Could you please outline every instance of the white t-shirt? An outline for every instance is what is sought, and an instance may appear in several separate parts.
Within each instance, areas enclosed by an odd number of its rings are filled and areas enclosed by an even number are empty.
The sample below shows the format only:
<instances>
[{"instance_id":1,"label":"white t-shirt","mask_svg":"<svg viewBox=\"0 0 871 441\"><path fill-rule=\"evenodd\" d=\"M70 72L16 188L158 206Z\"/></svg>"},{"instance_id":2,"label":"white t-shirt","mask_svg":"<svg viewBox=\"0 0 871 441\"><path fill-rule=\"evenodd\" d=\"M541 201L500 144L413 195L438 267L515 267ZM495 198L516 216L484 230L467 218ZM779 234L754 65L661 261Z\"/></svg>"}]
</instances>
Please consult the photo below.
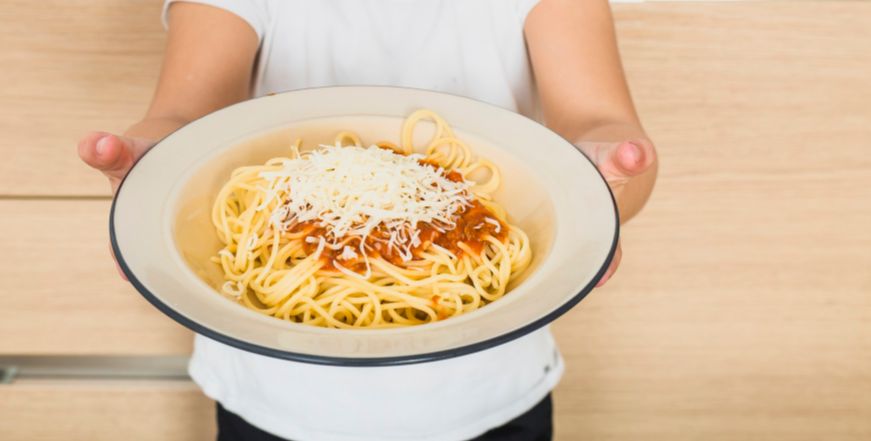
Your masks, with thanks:
<instances>
[{"instance_id":1,"label":"white t-shirt","mask_svg":"<svg viewBox=\"0 0 871 441\"><path fill-rule=\"evenodd\" d=\"M358 368L316 365L281 360L246 352L197 335L188 372L208 396L254 425L277 436L302 441L454 441L472 438L507 422L531 408L556 386L563 371L563 363L548 327L502 345L465 356L414 365ZM261 45L256 68L254 91L256 95L302 88L335 85L394 85L428 89L472 97L534 117L537 112L535 91L523 34L523 23L535 0L194 0L228 10L245 20L257 32Z\"/></svg>"}]
</instances>

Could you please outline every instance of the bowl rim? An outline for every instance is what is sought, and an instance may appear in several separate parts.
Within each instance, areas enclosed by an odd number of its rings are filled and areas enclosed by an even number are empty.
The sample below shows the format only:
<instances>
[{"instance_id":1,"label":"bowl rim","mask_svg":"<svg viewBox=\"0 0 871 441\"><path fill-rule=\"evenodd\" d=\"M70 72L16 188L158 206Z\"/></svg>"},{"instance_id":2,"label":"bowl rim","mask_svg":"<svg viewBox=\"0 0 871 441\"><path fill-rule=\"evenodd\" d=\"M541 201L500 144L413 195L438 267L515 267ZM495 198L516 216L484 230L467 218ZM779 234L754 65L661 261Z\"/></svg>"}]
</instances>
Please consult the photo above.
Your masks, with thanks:
<instances>
[{"instance_id":1,"label":"bowl rim","mask_svg":"<svg viewBox=\"0 0 871 441\"><path fill-rule=\"evenodd\" d=\"M594 162L569 140L540 122L520 113L480 100L459 94L412 87L370 85L337 85L286 90L246 99L205 114L172 131L159 140L133 163L131 171L142 159L168 137L192 123L228 108L270 96L288 94L303 90L352 88L389 89L402 89L449 95L462 99L484 104L495 111L512 113L558 136L589 162L605 184L614 213L615 225L612 241L606 258L594 276L578 293L549 313L517 329L481 341L444 350L417 354L383 357L344 357L317 355L276 349L238 339L207 327L191 319L163 302L142 283L125 261L117 240L115 228L115 215L118 196L130 173L126 174L117 187L113 196L109 216L109 235L112 252L120 269L134 288L151 304L167 316L195 333L242 350L274 358L320 365L364 367L393 366L436 361L467 355L500 345L528 334L547 325L575 306L590 293L609 268L617 249L620 235L619 210L613 193L604 176Z\"/></svg>"}]
</instances>

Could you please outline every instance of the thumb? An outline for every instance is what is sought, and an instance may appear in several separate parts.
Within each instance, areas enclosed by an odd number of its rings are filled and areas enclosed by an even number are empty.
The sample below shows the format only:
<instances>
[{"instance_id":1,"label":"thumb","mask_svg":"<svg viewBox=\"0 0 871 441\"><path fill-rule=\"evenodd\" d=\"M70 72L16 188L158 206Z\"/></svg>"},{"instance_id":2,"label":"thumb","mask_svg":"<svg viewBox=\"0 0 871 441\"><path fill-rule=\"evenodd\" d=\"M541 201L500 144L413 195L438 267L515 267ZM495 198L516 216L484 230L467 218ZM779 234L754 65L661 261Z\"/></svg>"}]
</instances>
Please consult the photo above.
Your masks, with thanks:
<instances>
[{"instance_id":1,"label":"thumb","mask_svg":"<svg viewBox=\"0 0 871 441\"><path fill-rule=\"evenodd\" d=\"M83 137L78 146L78 153L81 159L90 166L104 173L109 179L114 189L127 173L138 158L153 145L154 141L137 138L122 137L103 132L92 132Z\"/></svg>"},{"instance_id":2,"label":"thumb","mask_svg":"<svg viewBox=\"0 0 871 441\"><path fill-rule=\"evenodd\" d=\"M618 143L611 154L611 158L614 168L625 177L634 177L646 171L652 163L654 158L654 152L653 147L649 142L641 140L635 140Z\"/></svg>"},{"instance_id":3,"label":"thumb","mask_svg":"<svg viewBox=\"0 0 871 441\"><path fill-rule=\"evenodd\" d=\"M651 142L644 140L633 140L620 142L582 142L577 144L578 148L588 156L596 165L610 184L621 184L642 173L650 167L655 158L655 152Z\"/></svg>"}]
</instances>

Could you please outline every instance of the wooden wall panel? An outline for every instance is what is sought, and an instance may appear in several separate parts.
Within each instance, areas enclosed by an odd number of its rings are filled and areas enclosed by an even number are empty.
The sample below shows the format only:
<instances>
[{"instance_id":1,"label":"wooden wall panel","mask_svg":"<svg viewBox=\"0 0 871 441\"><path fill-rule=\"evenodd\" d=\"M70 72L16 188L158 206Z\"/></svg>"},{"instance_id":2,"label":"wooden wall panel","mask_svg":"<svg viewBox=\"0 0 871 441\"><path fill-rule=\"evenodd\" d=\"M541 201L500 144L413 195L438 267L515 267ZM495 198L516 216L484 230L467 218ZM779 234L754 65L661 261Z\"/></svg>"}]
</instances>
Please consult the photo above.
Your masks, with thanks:
<instances>
[{"instance_id":1,"label":"wooden wall panel","mask_svg":"<svg viewBox=\"0 0 871 441\"><path fill-rule=\"evenodd\" d=\"M11 441L52 441L56 440L123 441L203 441L215 439L214 404L200 393L194 385L187 381L37 381L33 380L0 387L0 439Z\"/></svg>"},{"instance_id":2,"label":"wooden wall panel","mask_svg":"<svg viewBox=\"0 0 871 441\"><path fill-rule=\"evenodd\" d=\"M660 181L648 208L624 229L624 263L615 279L554 324L568 367L557 393L557 440L871 440L871 157L871 2L863 1L764 2L619 4L614 7L625 65L639 110L662 158ZM118 130L141 114L153 85L163 38L157 18L158 1L81 0L72 2L2 2L0 31L0 54L9 67L0 72L0 145L6 158L0 165L0 195L106 195L105 183L76 162L73 143L78 134L91 127ZM189 351L189 333L152 308L114 275L106 246L107 200L16 200L0 200L0 229L11 233L0 269L0 353L177 354ZM0 388L0 414L17 417L0 419L0 439L20 439L35 426L42 439L67 439L36 420L61 411L47 397L68 393L70 387L45 382L40 390ZM130 400L128 386L114 383L97 394L80 389L69 400L93 400L72 415L87 422L100 411ZM199 439L187 432L165 432L150 418L121 420L144 439ZM194 424L211 424L210 403L202 398L177 399ZM136 410L151 416L170 406L155 397ZM137 392L152 397L166 388L143 385Z\"/></svg>"},{"instance_id":3,"label":"wooden wall panel","mask_svg":"<svg viewBox=\"0 0 871 441\"><path fill-rule=\"evenodd\" d=\"M4 241L3 261L0 265L0 304L0 354L40 355L61 354L102 354L107 355L184 354L190 351L192 334L153 307L116 273L109 249L108 236L109 200L0 200L0 230L9 232Z\"/></svg>"},{"instance_id":4,"label":"wooden wall panel","mask_svg":"<svg viewBox=\"0 0 871 441\"><path fill-rule=\"evenodd\" d=\"M643 214L625 227L624 262L616 278L557 323L555 328L569 367L557 394L558 440L650 440L865 440L871 436L871 231L871 48L871 2L785 2L754 4L656 4L622 5L615 8L626 67L642 117L663 158L656 192Z\"/></svg>"},{"instance_id":5,"label":"wooden wall panel","mask_svg":"<svg viewBox=\"0 0 871 441\"><path fill-rule=\"evenodd\" d=\"M79 161L75 149L78 138L90 130L122 131L144 114L158 75L163 47L164 35L159 19L161 0L51 0L47 1L5 0L0 3L0 58L4 67L0 71L0 148L5 157L0 163L0 195L107 195L109 190L104 181Z\"/></svg>"}]
</instances>

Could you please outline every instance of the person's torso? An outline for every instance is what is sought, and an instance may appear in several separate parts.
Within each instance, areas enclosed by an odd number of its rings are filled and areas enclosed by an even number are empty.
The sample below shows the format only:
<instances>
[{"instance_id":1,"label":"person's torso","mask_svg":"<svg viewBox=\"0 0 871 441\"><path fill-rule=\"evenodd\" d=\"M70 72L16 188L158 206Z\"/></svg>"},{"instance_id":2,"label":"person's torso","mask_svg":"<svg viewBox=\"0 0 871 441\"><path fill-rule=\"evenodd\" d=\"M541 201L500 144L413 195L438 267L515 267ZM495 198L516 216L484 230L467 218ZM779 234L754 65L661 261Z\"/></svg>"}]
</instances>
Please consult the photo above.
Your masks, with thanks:
<instances>
[{"instance_id":1,"label":"person's torso","mask_svg":"<svg viewBox=\"0 0 871 441\"><path fill-rule=\"evenodd\" d=\"M340 85L383 85L421 88L471 97L516 111L527 116L535 116L536 105L534 84L525 46L523 23L529 10L537 0L465 0L431 1L409 0L280 0L266 2L267 15L254 91L256 95L303 88Z\"/></svg>"},{"instance_id":2,"label":"person's torso","mask_svg":"<svg viewBox=\"0 0 871 441\"><path fill-rule=\"evenodd\" d=\"M546 328L500 346L469 355L427 363L393 367L357 368L313 365L280 360L249 353L198 336L190 368L193 377L211 397L255 425L280 436L302 440L446 440L467 438L503 423L524 412L544 396L557 383L563 368L550 331ZM339 85L387 85L422 88L471 97L534 117L536 109L533 81L523 37L523 22L534 0L466 0L444 1L391 0L265 0L262 4L265 21L254 86L255 95L312 87Z\"/></svg>"}]
</instances>

